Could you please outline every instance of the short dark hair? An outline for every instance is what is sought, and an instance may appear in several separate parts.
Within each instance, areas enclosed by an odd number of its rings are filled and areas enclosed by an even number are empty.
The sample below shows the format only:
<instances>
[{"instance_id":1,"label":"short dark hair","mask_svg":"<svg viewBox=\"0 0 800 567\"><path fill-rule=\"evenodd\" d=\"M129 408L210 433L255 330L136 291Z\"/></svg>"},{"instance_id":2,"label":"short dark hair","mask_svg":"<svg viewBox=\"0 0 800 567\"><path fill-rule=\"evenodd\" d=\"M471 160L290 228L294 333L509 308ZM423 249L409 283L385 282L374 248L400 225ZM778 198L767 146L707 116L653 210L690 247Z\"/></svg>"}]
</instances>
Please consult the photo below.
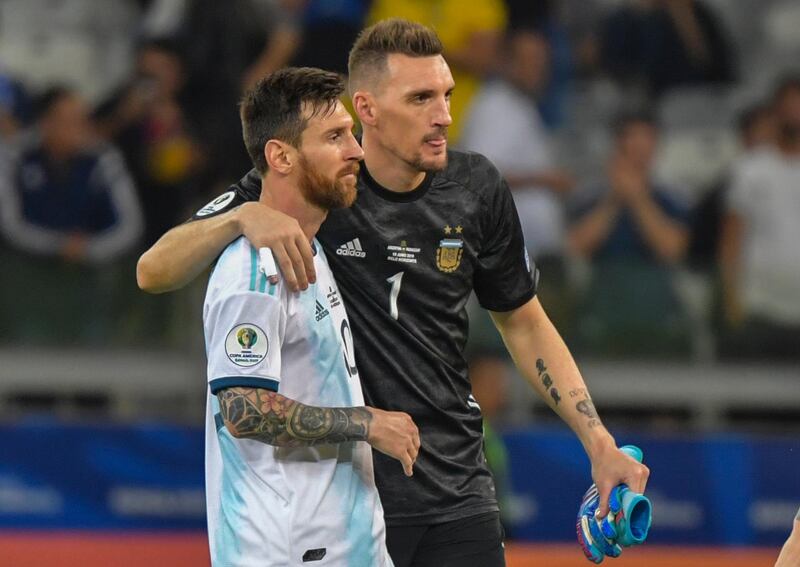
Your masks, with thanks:
<instances>
[{"instance_id":1,"label":"short dark hair","mask_svg":"<svg viewBox=\"0 0 800 567\"><path fill-rule=\"evenodd\" d=\"M645 124L657 130L659 126L658 122L654 113L648 109L636 109L624 111L617 115L613 121L612 126L612 131L614 138L619 138L626 134L629 127L636 124Z\"/></svg>"},{"instance_id":2,"label":"short dark hair","mask_svg":"<svg viewBox=\"0 0 800 567\"><path fill-rule=\"evenodd\" d=\"M435 31L421 24L398 18L389 18L362 30L350 51L348 62L348 70L352 91L355 84L386 69L387 59L390 54L400 54L412 57L428 57L442 54L443 48L441 41Z\"/></svg>"},{"instance_id":3,"label":"short dark hair","mask_svg":"<svg viewBox=\"0 0 800 567\"><path fill-rule=\"evenodd\" d=\"M296 68L289 67L279 70L260 80L243 98L240 104L240 115L243 131L243 139L254 166L261 175L266 174L268 167L263 149L269 140L277 139L296 147L300 146L303 132L309 119L321 113L325 114L332 111L344 90L344 81L340 74L319 69L306 67ZM304 116L304 105L310 105L310 114Z\"/></svg>"}]
</instances>

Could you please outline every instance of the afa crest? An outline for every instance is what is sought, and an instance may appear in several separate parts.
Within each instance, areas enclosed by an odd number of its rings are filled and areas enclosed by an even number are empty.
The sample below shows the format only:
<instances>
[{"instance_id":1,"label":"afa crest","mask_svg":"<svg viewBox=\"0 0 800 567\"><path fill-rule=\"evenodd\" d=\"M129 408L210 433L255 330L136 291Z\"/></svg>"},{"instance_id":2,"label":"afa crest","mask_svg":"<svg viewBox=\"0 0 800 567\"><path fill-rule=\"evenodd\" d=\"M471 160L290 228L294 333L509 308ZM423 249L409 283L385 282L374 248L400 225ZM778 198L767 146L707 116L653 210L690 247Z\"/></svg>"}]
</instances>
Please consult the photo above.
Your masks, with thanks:
<instances>
[{"instance_id":1,"label":"afa crest","mask_svg":"<svg viewBox=\"0 0 800 567\"><path fill-rule=\"evenodd\" d=\"M459 239L446 239L440 241L436 254L436 263L439 270L446 273L454 272L460 265L463 253L463 240Z\"/></svg>"}]
</instances>

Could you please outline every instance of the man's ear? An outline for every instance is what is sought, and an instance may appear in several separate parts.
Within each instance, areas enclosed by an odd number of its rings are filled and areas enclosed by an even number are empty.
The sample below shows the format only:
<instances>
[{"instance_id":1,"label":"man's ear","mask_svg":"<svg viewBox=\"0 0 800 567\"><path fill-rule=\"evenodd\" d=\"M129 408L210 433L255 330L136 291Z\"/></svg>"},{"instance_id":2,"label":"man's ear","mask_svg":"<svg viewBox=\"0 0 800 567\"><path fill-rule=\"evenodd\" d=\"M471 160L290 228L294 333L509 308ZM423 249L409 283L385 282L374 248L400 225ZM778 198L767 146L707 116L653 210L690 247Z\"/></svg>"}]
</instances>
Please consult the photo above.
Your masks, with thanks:
<instances>
[{"instance_id":1,"label":"man's ear","mask_svg":"<svg viewBox=\"0 0 800 567\"><path fill-rule=\"evenodd\" d=\"M356 91L353 96L353 103L354 109L359 120L362 124L366 124L372 126L376 125L378 113L372 93L364 91Z\"/></svg>"},{"instance_id":2,"label":"man's ear","mask_svg":"<svg viewBox=\"0 0 800 567\"><path fill-rule=\"evenodd\" d=\"M264 153L269 169L285 175L290 173L294 163L295 155L294 149L288 144L278 140L270 139L265 146Z\"/></svg>"}]
</instances>

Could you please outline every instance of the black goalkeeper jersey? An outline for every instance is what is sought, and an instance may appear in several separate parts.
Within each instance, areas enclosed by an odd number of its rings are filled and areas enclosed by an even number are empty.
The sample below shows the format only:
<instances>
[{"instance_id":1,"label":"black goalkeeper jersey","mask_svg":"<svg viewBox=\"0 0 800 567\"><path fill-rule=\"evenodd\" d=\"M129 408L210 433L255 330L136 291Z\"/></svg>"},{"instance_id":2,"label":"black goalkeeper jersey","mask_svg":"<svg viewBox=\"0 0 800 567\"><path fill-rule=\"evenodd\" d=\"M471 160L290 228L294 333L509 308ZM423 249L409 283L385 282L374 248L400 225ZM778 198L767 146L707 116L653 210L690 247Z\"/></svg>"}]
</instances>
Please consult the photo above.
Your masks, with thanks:
<instances>
[{"instance_id":1,"label":"black goalkeeper jersey","mask_svg":"<svg viewBox=\"0 0 800 567\"><path fill-rule=\"evenodd\" d=\"M449 151L447 169L427 176L419 188L407 193L391 192L374 181L362 163L357 200L351 208L331 211L317 234L340 289L352 327L357 363L367 404L382 409L408 412L420 430L421 447L412 478L405 477L400 462L373 450L377 483L388 526L438 523L498 509L493 484L483 453L481 413L471 398L471 389L463 353L469 328L465 306L473 289L482 306L492 311L508 311L523 305L535 295L536 281L524 245L517 213L509 189L494 166L480 154ZM232 188L237 194L224 208L212 207L215 214L260 196L260 178L254 169Z\"/></svg>"}]
</instances>

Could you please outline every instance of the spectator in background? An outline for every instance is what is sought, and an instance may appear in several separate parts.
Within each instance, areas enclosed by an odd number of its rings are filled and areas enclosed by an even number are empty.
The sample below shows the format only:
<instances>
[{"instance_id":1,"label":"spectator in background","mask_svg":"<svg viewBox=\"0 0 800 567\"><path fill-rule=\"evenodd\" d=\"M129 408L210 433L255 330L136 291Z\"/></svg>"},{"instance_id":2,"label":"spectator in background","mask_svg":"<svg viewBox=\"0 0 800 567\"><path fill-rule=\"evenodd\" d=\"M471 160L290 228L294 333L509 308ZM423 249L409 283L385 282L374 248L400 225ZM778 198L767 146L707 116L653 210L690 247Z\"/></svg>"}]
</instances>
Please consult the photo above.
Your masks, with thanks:
<instances>
[{"instance_id":1,"label":"spectator in background","mask_svg":"<svg viewBox=\"0 0 800 567\"><path fill-rule=\"evenodd\" d=\"M74 92L64 88L52 88L42 98L36 131L20 135L13 146L5 147L0 160L0 229L9 243L22 257L13 270L4 270L4 312L17 314L9 331L18 333L18 337L35 339L54 338L69 340L79 337L102 336L101 325L83 324L95 316L100 317L105 296L98 287L97 279L108 264L134 247L141 232L142 220L132 181L118 152L110 147L95 144L86 103Z\"/></svg>"},{"instance_id":2,"label":"spectator in background","mask_svg":"<svg viewBox=\"0 0 800 567\"><path fill-rule=\"evenodd\" d=\"M511 188L522 226L527 249L541 270L543 283L540 287L541 298L553 318L559 323L563 322L564 290L564 261L565 226L563 196L575 185L570 175L558 167L552 151L550 138L537 109L535 97L547 84L549 64L549 49L545 37L531 29L514 29L508 33L503 45L501 75L483 85L470 106L460 145L465 149L481 153L495 163ZM488 333L493 329L486 325Z\"/></svg>"},{"instance_id":3,"label":"spectator in background","mask_svg":"<svg viewBox=\"0 0 800 567\"><path fill-rule=\"evenodd\" d=\"M772 97L777 130L777 145L763 147L738 163L733 173L720 245L720 259L723 289L723 307L726 321L731 332L725 351L734 356L765 357L800 357L800 222L800 79L799 75L782 80Z\"/></svg>"},{"instance_id":4,"label":"spectator in background","mask_svg":"<svg viewBox=\"0 0 800 567\"><path fill-rule=\"evenodd\" d=\"M743 156L754 153L762 149L773 147L777 140L777 135L775 119L772 109L768 104L757 104L744 109L739 116L737 124Z\"/></svg>"},{"instance_id":5,"label":"spectator in background","mask_svg":"<svg viewBox=\"0 0 800 567\"><path fill-rule=\"evenodd\" d=\"M41 0L3 0L0 4L0 51L3 55L3 63L11 73L21 81L30 92L41 92L54 85L66 85L78 92L84 99L93 105L105 99L127 79L132 67L136 32L141 14L138 0L71 0L67 1Z\"/></svg>"},{"instance_id":6,"label":"spectator in background","mask_svg":"<svg viewBox=\"0 0 800 567\"><path fill-rule=\"evenodd\" d=\"M473 0L468 3L458 0L374 0L367 19L370 25L387 18L398 17L417 22L435 29L444 47L444 55L450 67L456 86L451 99L450 113L453 121L448 128L448 140L455 145L459 142L462 127L468 109L484 78L493 71L497 63L498 50L507 21L507 12L503 0Z\"/></svg>"},{"instance_id":7,"label":"spectator in background","mask_svg":"<svg viewBox=\"0 0 800 567\"><path fill-rule=\"evenodd\" d=\"M294 0L299 5L302 21L302 39L293 60L292 66L305 66L316 67L334 71L346 75L348 53L365 22L369 0Z\"/></svg>"},{"instance_id":8,"label":"spectator in background","mask_svg":"<svg viewBox=\"0 0 800 567\"><path fill-rule=\"evenodd\" d=\"M653 163L658 141L658 129L652 117L643 113L630 113L619 118L614 129L615 142L605 182L577 201L575 218L569 230L568 240L570 248L574 253L589 260L592 268L591 284L579 316L578 332L582 348L602 354L621 355L686 353L689 347L683 311L672 288L671 276L674 266L683 260L688 244L687 212L668 190L655 183L652 177Z\"/></svg>"},{"instance_id":9,"label":"spectator in background","mask_svg":"<svg viewBox=\"0 0 800 567\"><path fill-rule=\"evenodd\" d=\"M27 93L21 84L10 76L4 74L0 70L0 141L8 140L14 136L29 120L30 111Z\"/></svg>"},{"instance_id":10,"label":"spectator in background","mask_svg":"<svg viewBox=\"0 0 800 567\"><path fill-rule=\"evenodd\" d=\"M187 7L183 35L177 39L186 49L188 75L186 109L190 122L197 126L199 138L207 142L204 153L207 159L207 185L238 179L240 173L251 165L243 144L237 106L243 92L261 78L289 63L296 52L300 36L295 12L277 0L190 0Z\"/></svg>"},{"instance_id":11,"label":"spectator in background","mask_svg":"<svg viewBox=\"0 0 800 567\"><path fill-rule=\"evenodd\" d=\"M508 8L509 31L520 29L536 30L545 39L548 49L547 81L543 83L536 97L536 101L542 121L551 130L557 129L564 123L566 111L567 99L571 86L575 66L572 39L566 24L565 12L570 8L564 6L562 2L557 3L552 0L538 0L534 2L527 0L505 0ZM585 5L581 5L579 10L586 10Z\"/></svg>"},{"instance_id":12,"label":"spectator in background","mask_svg":"<svg viewBox=\"0 0 800 567\"><path fill-rule=\"evenodd\" d=\"M718 181L705 195L695 207L692 216L690 241L687 261L691 268L704 272L716 272L723 215L725 211L725 199L730 180L727 174L725 178ZM738 159L743 160L764 148L774 144L776 136L773 116L770 108L765 105L754 105L745 109L740 113L737 124L741 154Z\"/></svg>"},{"instance_id":13,"label":"spectator in background","mask_svg":"<svg viewBox=\"0 0 800 567\"><path fill-rule=\"evenodd\" d=\"M517 29L508 35L503 51L501 77L484 84L471 104L460 145L468 150L479 152L494 162L512 189L529 252L537 261L562 255L565 235L561 194L570 190L574 183L572 178L557 166L550 145L549 133L544 126L533 97L546 85L549 59L548 44L543 36L531 30Z\"/></svg>"},{"instance_id":14,"label":"spectator in background","mask_svg":"<svg viewBox=\"0 0 800 567\"><path fill-rule=\"evenodd\" d=\"M734 80L734 56L719 19L707 5L697 0L636 0L622 6L610 15L605 25L601 40L601 65L614 78L626 84L643 87L648 94L657 96L674 87L702 83L728 83Z\"/></svg>"},{"instance_id":15,"label":"spectator in background","mask_svg":"<svg viewBox=\"0 0 800 567\"><path fill-rule=\"evenodd\" d=\"M195 182L203 164L199 142L194 139L193 127L189 124L183 108L185 69L182 55L174 43L167 40L153 40L143 45L139 51L136 75L127 87L102 112L101 130L106 138L114 141L121 149L133 173L144 212L146 224L144 240L149 246L164 232L189 215L185 210L196 186Z\"/></svg>"}]
</instances>

